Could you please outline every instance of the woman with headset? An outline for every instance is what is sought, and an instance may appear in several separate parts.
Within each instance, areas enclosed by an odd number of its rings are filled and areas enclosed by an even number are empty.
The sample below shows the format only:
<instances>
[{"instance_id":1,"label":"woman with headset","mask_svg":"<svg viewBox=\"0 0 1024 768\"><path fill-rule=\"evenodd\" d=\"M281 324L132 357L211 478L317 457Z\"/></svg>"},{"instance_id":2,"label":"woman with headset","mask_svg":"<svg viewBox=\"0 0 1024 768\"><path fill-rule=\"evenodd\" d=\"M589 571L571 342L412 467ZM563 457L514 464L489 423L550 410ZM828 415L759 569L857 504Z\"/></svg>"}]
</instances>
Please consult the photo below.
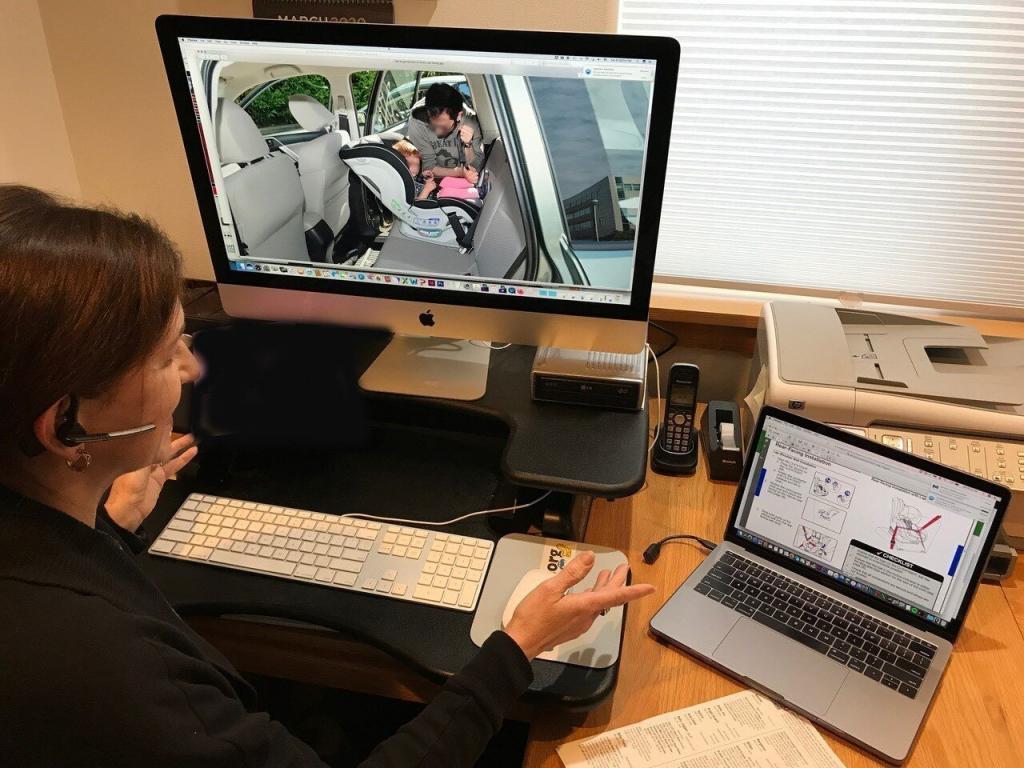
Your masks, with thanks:
<instances>
[{"instance_id":1,"label":"woman with headset","mask_svg":"<svg viewBox=\"0 0 1024 768\"><path fill-rule=\"evenodd\" d=\"M146 544L136 533L154 506L164 482L196 456L190 437L172 440L172 417L183 384L196 380L199 370L184 337L179 254L163 233L139 217L69 205L30 187L0 186L0 550L0 752L6 765L58 767L63 766L320 766L317 754L256 708L254 691L231 664L178 616L133 560ZM363 764L370 766L471 766L501 722L504 712L532 680L530 660L544 649L582 634L602 611L654 591L649 585L625 586L626 569L600 574L593 591L565 595L593 566L593 556L582 555L522 600L505 632L495 632L462 671L451 678L421 714L380 745Z\"/></svg>"}]
</instances>

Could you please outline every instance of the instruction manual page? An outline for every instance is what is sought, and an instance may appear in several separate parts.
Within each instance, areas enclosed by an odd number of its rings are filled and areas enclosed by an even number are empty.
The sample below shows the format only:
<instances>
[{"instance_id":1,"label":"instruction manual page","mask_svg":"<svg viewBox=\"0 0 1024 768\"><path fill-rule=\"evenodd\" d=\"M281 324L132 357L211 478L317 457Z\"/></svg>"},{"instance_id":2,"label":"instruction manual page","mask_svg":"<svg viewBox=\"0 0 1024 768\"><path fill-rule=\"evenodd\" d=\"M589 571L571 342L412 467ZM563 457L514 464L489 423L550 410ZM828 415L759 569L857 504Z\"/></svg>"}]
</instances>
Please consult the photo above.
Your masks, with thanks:
<instances>
[{"instance_id":1,"label":"instruction manual page","mask_svg":"<svg viewBox=\"0 0 1024 768\"><path fill-rule=\"evenodd\" d=\"M559 746L557 752L566 768L842 768L842 763L811 724L754 691L747 691L659 716L596 736Z\"/></svg>"}]
</instances>

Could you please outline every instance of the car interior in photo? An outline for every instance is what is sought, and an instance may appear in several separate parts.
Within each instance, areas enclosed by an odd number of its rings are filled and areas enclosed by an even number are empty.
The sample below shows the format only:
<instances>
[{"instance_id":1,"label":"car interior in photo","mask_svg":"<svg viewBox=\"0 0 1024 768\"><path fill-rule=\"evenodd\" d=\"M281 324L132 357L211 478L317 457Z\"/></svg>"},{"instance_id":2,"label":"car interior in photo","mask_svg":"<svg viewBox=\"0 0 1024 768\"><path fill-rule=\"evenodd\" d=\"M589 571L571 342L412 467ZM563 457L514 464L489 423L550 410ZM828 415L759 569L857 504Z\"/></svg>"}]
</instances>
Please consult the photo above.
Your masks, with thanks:
<instances>
[{"instance_id":1,"label":"car interior in photo","mask_svg":"<svg viewBox=\"0 0 1024 768\"><path fill-rule=\"evenodd\" d=\"M590 67L561 76L523 66L467 65L466 71L400 69L402 58L385 52L342 58L305 52L266 54L257 50L246 55L212 55L197 62L201 83L193 80L210 175L226 203L220 210L228 258L249 269L284 272L297 265L316 270L359 269L371 280L416 274L455 281L460 277L605 289L628 294L632 282L644 156L653 83L643 76L604 76ZM445 98L450 109L439 112L430 99Z\"/></svg>"}]
</instances>

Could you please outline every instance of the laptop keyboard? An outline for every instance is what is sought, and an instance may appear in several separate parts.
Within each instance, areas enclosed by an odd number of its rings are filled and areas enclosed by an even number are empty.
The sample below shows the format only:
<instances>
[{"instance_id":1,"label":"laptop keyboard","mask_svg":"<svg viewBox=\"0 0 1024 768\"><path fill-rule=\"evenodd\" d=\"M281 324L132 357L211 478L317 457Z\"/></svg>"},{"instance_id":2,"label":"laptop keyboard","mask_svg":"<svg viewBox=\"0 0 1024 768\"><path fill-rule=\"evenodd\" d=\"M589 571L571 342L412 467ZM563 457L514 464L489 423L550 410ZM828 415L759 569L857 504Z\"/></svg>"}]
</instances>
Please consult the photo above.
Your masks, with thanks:
<instances>
[{"instance_id":1,"label":"laptop keyboard","mask_svg":"<svg viewBox=\"0 0 1024 768\"><path fill-rule=\"evenodd\" d=\"M726 552L694 588L699 593L823 654L857 672L910 698L915 698L937 647L852 607L732 552Z\"/></svg>"}]
</instances>

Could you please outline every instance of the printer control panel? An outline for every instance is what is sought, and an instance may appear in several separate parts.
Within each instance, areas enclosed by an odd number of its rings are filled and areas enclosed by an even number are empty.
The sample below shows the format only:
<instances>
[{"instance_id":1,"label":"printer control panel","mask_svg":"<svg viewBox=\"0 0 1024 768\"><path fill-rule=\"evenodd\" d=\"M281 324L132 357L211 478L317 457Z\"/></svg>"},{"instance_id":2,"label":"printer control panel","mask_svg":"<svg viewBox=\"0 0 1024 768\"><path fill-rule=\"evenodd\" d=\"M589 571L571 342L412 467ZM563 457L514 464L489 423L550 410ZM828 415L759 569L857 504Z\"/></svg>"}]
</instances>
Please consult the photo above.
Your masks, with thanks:
<instances>
[{"instance_id":1,"label":"printer control panel","mask_svg":"<svg viewBox=\"0 0 1024 768\"><path fill-rule=\"evenodd\" d=\"M1024 490L1024 442L975 438L970 436L912 430L890 427L842 427L847 430L888 446L914 454L1007 486L1014 491Z\"/></svg>"}]
</instances>

